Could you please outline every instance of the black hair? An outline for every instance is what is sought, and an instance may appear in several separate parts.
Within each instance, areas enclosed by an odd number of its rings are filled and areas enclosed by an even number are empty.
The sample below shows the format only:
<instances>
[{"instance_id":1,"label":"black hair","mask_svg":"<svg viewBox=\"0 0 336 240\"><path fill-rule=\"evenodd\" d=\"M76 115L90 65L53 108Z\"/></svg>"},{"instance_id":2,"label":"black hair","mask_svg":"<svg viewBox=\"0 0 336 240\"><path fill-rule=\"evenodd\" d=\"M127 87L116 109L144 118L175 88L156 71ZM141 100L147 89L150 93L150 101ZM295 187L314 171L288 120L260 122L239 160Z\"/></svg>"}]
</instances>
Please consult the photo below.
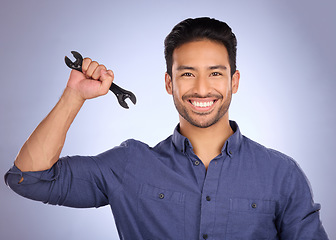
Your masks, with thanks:
<instances>
[{"instance_id":1,"label":"black hair","mask_svg":"<svg viewBox=\"0 0 336 240\"><path fill-rule=\"evenodd\" d=\"M228 52L229 60L231 71L231 76L235 73L236 69L236 60L237 44L237 40L234 34L229 26L224 22L215 19L213 18L204 17L200 18L194 18L196 19L189 18L177 24L167 36L164 41L165 49L165 56L166 62L167 72L172 78L173 53L175 49L184 44L189 42L206 39L213 41L218 42L224 45Z\"/></svg>"}]
</instances>

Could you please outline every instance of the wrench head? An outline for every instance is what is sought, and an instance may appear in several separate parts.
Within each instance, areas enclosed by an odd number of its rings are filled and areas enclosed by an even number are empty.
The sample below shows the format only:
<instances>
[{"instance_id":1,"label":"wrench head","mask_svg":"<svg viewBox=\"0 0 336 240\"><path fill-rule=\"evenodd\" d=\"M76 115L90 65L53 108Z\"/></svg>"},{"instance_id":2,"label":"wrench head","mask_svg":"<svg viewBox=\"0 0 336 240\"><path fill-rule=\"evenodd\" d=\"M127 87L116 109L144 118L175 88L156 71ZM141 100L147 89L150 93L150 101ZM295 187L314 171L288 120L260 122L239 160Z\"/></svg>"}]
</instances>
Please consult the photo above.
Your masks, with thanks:
<instances>
[{"instance_id":1,"label":"wrench head","mask_svg":"<svg viewBox=\"0 0 336 240\"><path fill-rule=\"evenodd\" d=\"M118 101L120 105L121 106L126 109L129 109L129 107L127 103L123 100L120 101L118 98Z\"/></svg>"},{"instance_id":2,"label":"wrench head","mask_svg":"<svg viewBox=\"0 0 336 240\"><path fill-rule=\"evenodd\" d=\"M126 102L125 103L126 98L129 98L133 104L136 104L136 96L130 91L124 89L113 83L112 83L110 87L110 89L116 96L119 103L123 108L127 109L129 108Z\"/></svg>"},{"instance_id":3,"label":"wrench head","mask_svg":"<svg viewBox=\"0 0 336 240\"><path fill-rule=\"evenodd\" d=\"M71 51L72 54L75 58L76 59L75 62L71 61L67 56L65 56L65 60L64 58L66 64L69 68L77 70L82 72L82 66L83 58L80 53L79 53L75 51Z\"/></svg>"},{"instance_id":4,"label":"wrench head","mask_svg":"<svg viewBox=\"0 0 336 240\"><path fill-rule=\"evenodd\" d=\"M131 92L130 92L128 97L135 106L136 103L136 96Z\"/></svg>"},{"instance_id":5,"label":"wrench head","mask_svg":"<svg viewBox=\"0 0 336 240\"><path fill-rule=\"evenodd\" d=\"M123 94L117 94L117 98L120 105L121 106L126 109L129 109L129 107L125 100L128 98L130 99L133 104L136 104L136 98L134 94L130 92L126 94L125 93Z\"/></svg>"}]
</instances>

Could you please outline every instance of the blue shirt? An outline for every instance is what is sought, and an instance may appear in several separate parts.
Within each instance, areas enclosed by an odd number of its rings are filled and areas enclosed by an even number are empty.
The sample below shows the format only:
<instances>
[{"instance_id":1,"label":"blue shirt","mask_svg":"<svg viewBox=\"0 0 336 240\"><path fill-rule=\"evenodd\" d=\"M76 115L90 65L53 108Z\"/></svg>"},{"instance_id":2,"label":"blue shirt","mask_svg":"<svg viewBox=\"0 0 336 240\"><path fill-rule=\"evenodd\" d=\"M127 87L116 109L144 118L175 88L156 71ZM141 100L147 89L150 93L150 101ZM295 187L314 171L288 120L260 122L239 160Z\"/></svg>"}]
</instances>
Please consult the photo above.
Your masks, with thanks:
<instances>
[{"instance_id":1,"label":"blue shirt","mask_svg":"<svg viewBox=\"0 0 336 240\"><path fill-rule=\"evenodd\" d=\"M190 240L197 239L239 239L243 240L276 239L316 239L321 240L328 239L319 218L320 205L314 204L308 181L294 160L279 152L264 147L242 135L236 123L230 122L234 133L225 143L220 154L211 161L207 170L201 161L195 154L189 140L180 134L178 125L172 135L152 148L141 142L134 140L127 140L119 146L96 156L77 156L61 158L51 169L39 172L22 172L14 165L5 176L6 183L16 192L25 197L51 204L75 207L98 207L110 204L116 223L120 238L129 240L148 239ZM22 175L25 180L19 184Z\"/></svg>"}]
</instances>

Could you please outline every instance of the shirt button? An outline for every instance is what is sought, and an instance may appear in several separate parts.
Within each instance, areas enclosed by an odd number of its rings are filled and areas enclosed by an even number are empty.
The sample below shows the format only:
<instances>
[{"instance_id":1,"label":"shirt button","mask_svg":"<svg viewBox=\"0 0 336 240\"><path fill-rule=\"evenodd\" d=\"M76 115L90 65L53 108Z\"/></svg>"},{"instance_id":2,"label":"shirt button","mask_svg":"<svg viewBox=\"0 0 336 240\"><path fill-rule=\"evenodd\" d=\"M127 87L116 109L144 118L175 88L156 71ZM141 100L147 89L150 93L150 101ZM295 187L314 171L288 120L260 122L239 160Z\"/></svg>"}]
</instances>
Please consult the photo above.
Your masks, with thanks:
<instances>
[{"instance_id":1,"label":"shirt button","mask_svg":"<svg viewBox=\"0 0 336 240\"><path fill-rule=\"evenodd\" d=\"M252 203L251 206L253 208L257 208L257 204L256 203Z\"/></svg>"},{"instance_id":2,"label":"shirt button","mask_svg":"<svg viewBox=\"0 0 336 240\"><path fill-rule=\"evenodd\" d=\"M197 167L200 163L197 159L194 163Z\"/></svg>"},{"instance_id":3,"label":"shirt button","mask_svg":"<svg viewBox=\"0 0 336 240\"><path fill-rule=\"evenodd\" d=\"M229 153L232 155L232 151L230 149Z\"/></svg>"},{"instance_id":4,"label":"shirt button","mask_svg":"<svg viewBox=\"0 0 336 240\"><path fill-rule=\"evenodd\" d=\"M163 193L160 193L159 196L160 199L163 199L165 197Z\"/></svg>"},{"instance_id":5,"label":"shirt button","mask_svg":"<svg viewBox=\"0 0 336 240\"><path fill-rule=\"evenodd\" d=\"M211 201L211 197L210 196L206 196L206 200L209 201Z\"/></svg>"},{"instance_id":6,"label":"shirt button","mask_svg":"<svg viewBox=\"0 0 336 240\"><path fill-rule=\"evenodd\" d=\"M203 234L203 239L208 239L208 235L207 234Z\"/></svg>"}]
</instances>

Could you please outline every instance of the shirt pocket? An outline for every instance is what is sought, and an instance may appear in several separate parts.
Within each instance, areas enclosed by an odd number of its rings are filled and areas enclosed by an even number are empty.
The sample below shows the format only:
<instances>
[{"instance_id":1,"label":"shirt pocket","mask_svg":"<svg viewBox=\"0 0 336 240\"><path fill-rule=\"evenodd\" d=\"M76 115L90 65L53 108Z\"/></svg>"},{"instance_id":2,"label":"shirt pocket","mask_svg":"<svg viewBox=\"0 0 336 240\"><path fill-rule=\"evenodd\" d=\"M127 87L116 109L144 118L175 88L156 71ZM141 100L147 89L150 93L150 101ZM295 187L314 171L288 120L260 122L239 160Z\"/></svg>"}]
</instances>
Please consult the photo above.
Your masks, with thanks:
<instances>
[{"instance_id":1,"label":"shirt pocket","mask_svg":"<svg viewBox=\"0 0 336 240\"><path fill-rule=\"evenodd\" d=\"M184 239L185 211L185 193L164 189L146 184L142 184L139 189L138 214L140 221L141 231L144 239Z\"/></svg>"},{"instance_id":2,"label":"shirt pocket","mask_svg":"<svg viewBox=\"0 0 336 240\"><path fill-rule=\"evenodd\" d=\"M269 200L245 199L237 198L235 199L230 199L230 206L228 224L228 235L231 237L228 239L252 240L256 240L277 239L277 231L274 222L275 218L275 214L276 202Z\"/></svg>"}]
</instances>

